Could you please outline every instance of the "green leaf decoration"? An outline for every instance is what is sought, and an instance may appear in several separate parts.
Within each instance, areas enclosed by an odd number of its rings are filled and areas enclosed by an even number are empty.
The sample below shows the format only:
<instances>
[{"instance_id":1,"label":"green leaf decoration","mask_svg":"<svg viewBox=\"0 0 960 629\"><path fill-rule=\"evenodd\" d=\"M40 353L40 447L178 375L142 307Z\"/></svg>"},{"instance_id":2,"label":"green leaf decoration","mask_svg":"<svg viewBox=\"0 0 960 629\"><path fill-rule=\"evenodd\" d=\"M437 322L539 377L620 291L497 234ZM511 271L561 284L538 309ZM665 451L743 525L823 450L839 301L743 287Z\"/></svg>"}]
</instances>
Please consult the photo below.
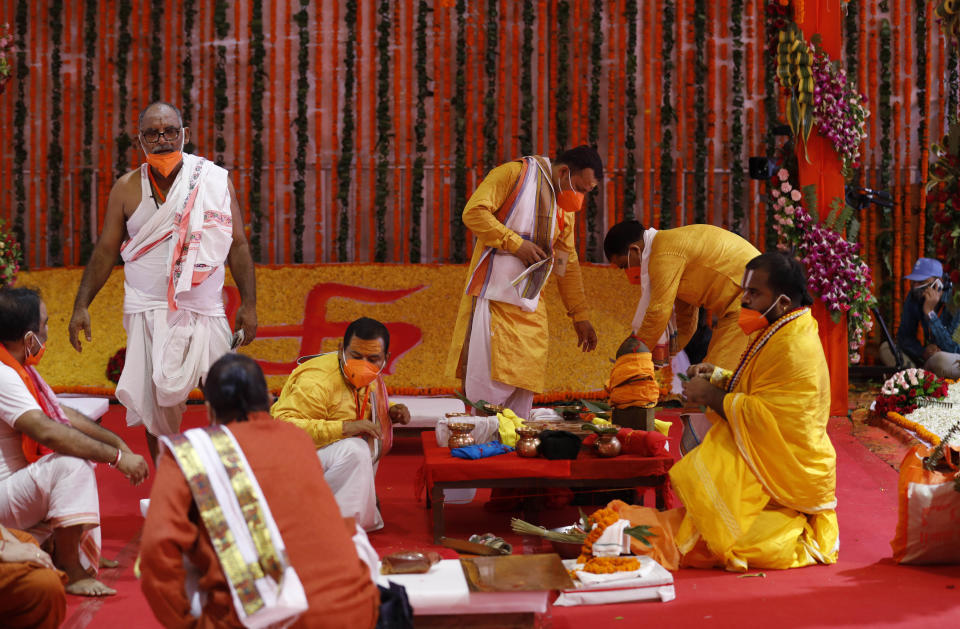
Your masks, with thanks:
<instances>
[{"instance_id":1,"label":"green leaf decoration","mask_svg":"<svg viewBox=\"0 0 960 629\"><path fill-rule=\"evenodd\" d=\"M611 410L611 406L604 402L592 401L581 399L578 401L589 411L595 413L605 413Z\"/></svg>"},{"instance_id":2,"label":"green leaf decoration","mask_svg":"<svg viewBox=\"0 0 960 629\"><path fill-rule=\"evenodd\" d=\"M652 547L652 543L648 540L650 538L658 536L650 530L649 526L645 525L639 525L641 526L630 527L623 530L628 535L639 541L647 546Z\"/></svg>"}]
</instances>

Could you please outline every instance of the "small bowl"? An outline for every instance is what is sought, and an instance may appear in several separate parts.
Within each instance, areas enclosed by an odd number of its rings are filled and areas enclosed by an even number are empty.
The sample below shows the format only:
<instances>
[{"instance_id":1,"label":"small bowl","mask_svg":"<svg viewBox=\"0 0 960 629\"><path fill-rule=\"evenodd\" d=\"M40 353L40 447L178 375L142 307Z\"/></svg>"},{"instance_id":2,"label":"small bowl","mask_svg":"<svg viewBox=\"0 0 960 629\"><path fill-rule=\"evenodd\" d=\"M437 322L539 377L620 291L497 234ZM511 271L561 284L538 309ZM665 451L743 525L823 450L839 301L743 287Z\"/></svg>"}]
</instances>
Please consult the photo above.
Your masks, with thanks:
<instances>
[{"instance_id":1,"label":"small bowl","mask_svg":"<svg viewBox=\"0 0 960 629\"><path fill-rule=\"evenodd\" d=\"M548 540L556 553L563 559L575 559L580 556L582 548L582 543L565 542L561 542L553 540ZM565 533L577 527L571 526L550 529L554 532Z\"/></svg>"},{"instance_id":2,"label":"small bowl","mask_svg":"<svg viewBox=\"0 0 960 629\"><path fill-rule=\"evenodd\" d=\"M454 432L460 432L469 433L475 428L475 424L467 422L453 422L447 424L448 429Z\"/></svg>"}]
</instances>

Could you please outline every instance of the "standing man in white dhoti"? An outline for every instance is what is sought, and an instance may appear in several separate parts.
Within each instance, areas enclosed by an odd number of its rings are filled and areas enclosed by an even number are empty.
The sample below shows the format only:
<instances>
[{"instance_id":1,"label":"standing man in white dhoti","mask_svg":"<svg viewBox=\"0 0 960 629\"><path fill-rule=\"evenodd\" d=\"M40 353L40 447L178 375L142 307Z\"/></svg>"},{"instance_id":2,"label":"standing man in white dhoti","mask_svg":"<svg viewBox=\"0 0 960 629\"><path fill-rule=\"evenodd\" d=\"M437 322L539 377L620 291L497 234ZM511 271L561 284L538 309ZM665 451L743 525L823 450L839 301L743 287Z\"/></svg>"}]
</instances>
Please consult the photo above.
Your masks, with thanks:
<instances>
[{"instance_id":1,"label":"standing man in white dhoti","mask_svg":"<svg viewBox=\"0 0 960 629\"><path fill-rule=\"evenodd\" d=\"M81 352L80 331L91 341L89 305L108 278L119 254L124 259L124 324L128 338L125 365L115 394L127 410L127 426L144 425L151 456L157 460L157 436L178 434L187 396L201 381L212 363L231 348L231 336L223 305L224 262L229 266L242 300L236 316L236 343L247 344L254 339L257 327L254 268L234 187L226 170L201 157L181 152L189 135L178 109L169 103L157 102L144 109L139 120L139 140L147 162L118 179L110 193L103 229L82 278L69 327L70 341Z\"/></svg>"},{"instance_id":2,"label":"standing man in white dhoti","mask_svg":"<svg viewBox=\"0 0 960 629\"><path fill-rule=\"evenodd\" d=\"M48 328L47 308L35 291L24 288L0 288L0 524L28 532L42 542L52 536L54 547L52 555L55 566L67 574L66 592L90 597L117 593L95 578L100 564L99 499L92 462L109 463L136 485L148 476L148 465L142 457L134 453L120 437L72 409L59 405L56 396L34 368L44 353ZM37 561L43 557L38 550Z\"/></svg>"},{"instance_id":3,"label":"standing man in white dhoti","mask_svg":"<svg viewBox=\"0 0 960 629\"><path fill-rule=\"evenodd\" d=\"M462 213L463 222L477 238L447 360L447 374L462 379L466 397L508 407L524 420L529 416L535 393L545 391L549 335L547 309L540 295L550 275L556 276L560 296L577 336L578 346L587 353L597 346L597 335L591 323L575 246L575 218L584 201L584 195L591 192L603 178L603 164L595 148L580 145L559 155L554 162L543 156L529 156L494 168L477 187ZM522 282L513 281L527 269L531 272Z\"/></svg>"},{"instance_id":4,"label":"standing man in white dhoti","mask_svg":"<svg viewBox=\"0 0 960 629\"><path fill-rule=\"evenodd\" d=\"M374 481L377 462L392 446L392 425L410 423L409 409L403 404L389 404L386 387L381 376L389 355L389 330L380 322L363 316L348 326L338 351L311 357L296 368L286 382L278 399L271 409L272 417L301 427L312 437L328 483L344 517L352 517L366 532L379 529L385 525L378 508Z\"/></svg>"}]
</instances>

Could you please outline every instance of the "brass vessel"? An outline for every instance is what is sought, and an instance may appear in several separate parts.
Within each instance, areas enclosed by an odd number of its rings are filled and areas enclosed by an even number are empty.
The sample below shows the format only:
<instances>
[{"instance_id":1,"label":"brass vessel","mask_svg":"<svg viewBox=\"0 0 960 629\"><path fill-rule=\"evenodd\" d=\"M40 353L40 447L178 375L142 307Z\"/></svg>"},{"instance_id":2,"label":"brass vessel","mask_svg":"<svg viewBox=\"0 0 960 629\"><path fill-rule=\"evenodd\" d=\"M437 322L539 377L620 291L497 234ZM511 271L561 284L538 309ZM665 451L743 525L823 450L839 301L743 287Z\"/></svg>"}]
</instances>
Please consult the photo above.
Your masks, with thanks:
<instances>
[{"instance_id":1,"label":"brass vessel","mask_svg":"<svg viewBox=\"0 0 960 629\"><path fill-rule=\"evenodd\" d=\"M450 436L448 441L448 445L451 449L465 446L474 445L475 441L471 434L475 426L474 424L465 422L448 423L448 428L450 432Z\"/></svg>"},{"instance_id":2,"label":"brass vessel","mask_svg":"<svg viewBox=\"0 0 960 629\"><path fill-rule=\"evenodd\" d=\"M613 457L619 455L621 451L621 443L615 434L600 434L595 444L598 455L602 457Z\"/></svg>"},{"instance_id":3,"label":"brass vessel","mask_svg":"<svg viewBox=\"0 0 960 629\"><path fill-rule=\"evenodd\" d=\"M539 452L540 439L538 437L541 429L530 426L520 426L516 431L519 438L515 446L518 456L531 458L538 456Z\"/></svg>"}]
</instances>

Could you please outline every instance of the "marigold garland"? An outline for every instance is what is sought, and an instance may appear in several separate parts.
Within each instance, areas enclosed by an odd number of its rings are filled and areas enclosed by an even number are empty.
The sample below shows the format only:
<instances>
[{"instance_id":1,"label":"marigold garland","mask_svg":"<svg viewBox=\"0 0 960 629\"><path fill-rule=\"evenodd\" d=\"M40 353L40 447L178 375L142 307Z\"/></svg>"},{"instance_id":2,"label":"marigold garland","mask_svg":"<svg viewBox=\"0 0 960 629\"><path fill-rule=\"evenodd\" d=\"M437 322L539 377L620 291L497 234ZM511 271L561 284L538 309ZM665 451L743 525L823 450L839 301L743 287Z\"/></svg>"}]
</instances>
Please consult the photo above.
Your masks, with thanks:
<instances>
[{"instance_id":1,"label":"marigold garland","mask_svg":"<svg viewBox=\"0 0 960 629\"><path fill-rule=\"evenodd\" d=\"M226 46L221 43L215 46L216 60L214 68L214 141L215 163L222 167L225 163L224 155L227 148L224 132L226 120L226 110L229 105L226 63ZM223 41L229 34L231 25L227 19L228 0L216 0L214 6L214 28L217 39Z\"/></svg>"},{"instance_id":2,"label":"marigold garland","mask_svg":"<svg viewBox=\"0 0 960 629\"><path fill-rule=\"evenodd\" d=\"M732 206L732 218L731 231L742 235L746 233L744 206L744 168L743 161L744 129L743 120L745 99L744 94L744 45L743 34L744 0L732 0L730 10L730 29L732 41L732 79L731 84L732 100L730 142L731 166L730 202Z\"/></svg>"},{"instance_id":3,"label":"marigold garland","mask_svg":"<svg viewBox=\"0 0 960 629\"><path fill-rule=\"evenodd\" d=\"M627 22L627 42L625 74L626 78L625 98L626 124L625 143L626 155L624 181L623 218L629 220L635 217L634 211L637 198L636 142L635 137L636 117L638 113L637 98L637 85L638 63L637 55L638 31L637 25L638 7L638 0L626 0L624 15Z\"/></svg>"},{"instance_id":4,"label":"marigold garland","mask_svg":"<svg viewBox=\"0 0 960 629\"><path fill-rule=\"evenodd\" d=\"M118 133L115 139L116 152L115 173L115 178L119 178L128 171L130 164L129 150L133 145L133 139L127 131L127 112L129 105L128 98L127 73L129 65L129 54L132 41L129 24L132 11L132 0L119 0L117 18L118 28L116 53L114 58L117 88L117 100L115 108L117 115L117 127Z\"/></svg>"},{"instance_id":5,"label":"marigold garland","mask_svg":"<svg viewBox=\"0 0 960 629\"><path fill-rule=\"evenodd\" d=\"M294 241L293 262L298 263L303 262L303 238L306 207L306 152L310 141L307 116L307 98L309 94L309 67L310 35L308 26L309 20L309 0L300 0L300 10L291 16L298 29L298 45L296 95L297 114L294 120L294 126L296 130L296 151L294 159L296 178L293 183L295 212L293 229Z\"/></svg>"},{"instance_id":6,"label":"marigold garland","mask_svg":"<svg viewBox=\"0 0 960 629\"><path fill-rule=\"evenodd\" d=\"M342 125L340 139L340 156L337 163L338 207L339 228L337 241L338 249L338 261L344 262L349 259L348 241L350 234L350 188L354 146L355 50L356 40L357 0L346 0L345 22L347 37L345 43L343 91Z\"/></svg>"},{"instance_id":7,"label":"marigold garland","mask_svg":"<svg viewBox=\"0 0 960 629\"><path fill-rule=\"evenodd\" d=\"M588 143L596 149L599 143L599 128L602 110L600 99L600 90L603 71L603 47L604 43L603 22L603 2L594 2L592 7L591 24L591 71L588 110ZM599 206L596 193L587 194L585 210L587 239L585 260L598 262L604 259L599 234Z\"/></svg>"},{"instance_id":8,"label":"marigold garland","mask_svg":"<svg viewBox=\"0 0 960 629\"><path fill-rule=\"evenodd\" d=\"M889 420L898 425L914 433L922 440L934 446L939 445L941 440L939 436L931 432L921 425L908 419L903 415L895 411L888 411L885 416Z\"/></svg>"},{"instance_id":9,"label":"marigold garland","mask_svg":"<svg viewBox=\"0 0 960 629\"><path fill-rule=\"evenodd\" d=\"M150 97L151 102L161 101L164 77L161 73L164 53L163 38L165 0L151 0L150 10L151 36L149 69L151 86Z\"/></svg>"},{"instance_id":10,"label":"marigold garland","mask_svg":"<svg viewBox=\"0 0 960 629\"><path fill-rule=\"evenodd\" d=\"M521 68L520 89L521 102L520 109L519 145L521 154L531 156L534 152L534 100L532 88L533 80L532 73L533 63L523 63ZM523 21L523 41L520 55L522 59L532 60L534 53L534 45L533 26L536 16L534 0L524 0L522 17ZM458 69L462 67L458 62Z\"/></svg>"},{"instance_id":11,"label":"marigold garland","mask_svg":"<svg viewBox=\"0 0 960 629\"><path fill-rule=\"evenodd\" d=\"M254 261L262 261L261 238L264 216L262 206L261 184L264 164L264 146L263 141L264 115L263 102L266 86L266 73L264 69L266 54L264 43L263 12L263 0L252 0L251 7L249 59L252 83L249 104L252 134L251 143L251 169L248 202L251 215L250 226L251 233L249 241ZM187 70L191 50L187 46L184 62L184 94L186 100L187 84ZM187 111L185 99L184 116ZM183 4L186 13L187 3ZM192 84L192 67L190 78ZM192 29L192 15L190 24Z\"/></svg>"},{"instance_id":12,"label":"marigold garland","mask_svg":"<svg viewBox=\"0 0 960 629\"><path fill-rule=\"evenodd\" d=\"M421 219L424 201L424 180L427 124L426 123L426 99L433 95L429 88L430 77L427 73L427 16L432 10L426 0L420 0L417 7L416 33L415 37L416 47L415 73L417 78L416 103L416 116L414 125L415 145L415 157L412 169L410 243L409 256L412 263L421 263L422 228Z\"/></svg>"},{"instance_id":13,"label":"marigold garland","mask_svg":"<svg viewBox=\"0 0 960 629\"><path fill-rule=\"evenodd\" d=\"M466 129L467 120L466 53L466 0L456 0L456 20L457 26L455 62L456 66L456 76L454 82L454 95L452 104L455 116L454 121L455 152L453 178L453 206L450 219L451 261L458 263L466 261L466 229L459 213L466 204L467 198Z\"/></svg>"},{"instance_id":14,"label":"marigold garland","mask_svg":"<svg viewBox=\"0 0 960 629\"><path fill-rule=\"evenodd\" d=\"M706 0L695 0L693 20L695 49L693 70L695 89L694 107L695 127L694 135L696 144L694 166L694 198L693 219L695 223L706 223L707 187L707 114L705 84L708 70L706 59Z\"/></svg>"},{"instance_id":15,"label":"marigold garland","mask_svg":"<svg viewBox=\"0 0 960 629\"><path fill-rule=\"evenodd\" d=\"M571 94L569 84L569 78L570 66L569 62L570 48L570 36L569 32L570 14L570 4L568 0L558 0L557 5L557 28L556 33L557 55L557 83L555 95L557 105L555 109L556 140L558 153L569 147L570 125L570 104Z\"/></svg>"},{"instance_id":16,"label":"marigold garland","mask_svg":"<svg viewBox=\"0 0 960 629\"><path fill-rule=\"evenodd\" d=\"M484 152L484 163L487 170L492 169L498 161L498 152L499 144L496 102L497 85L498 33L499 21L497 0L487 0L486 45L484 60L484 67L486 82L483 132L485 145Z\"/></svg>"},{"instance_id":17,"label":"marigold garland","mask_svg":"<svg viewBox=\"0 0 960 629\"><path fill-rule=\"evenodd\" d=\"M578 563L586 563L592 556L592 551L593 545L599 538L607 527L617 522L620 518L619 513L612 508L606 507L598 510L589 516L586 527L590 529L582 546L581 553L578 559Z\"/></svg>"},{"instance_id":18,"label":"marigold garland","mask_svg":"<svg viewBox=\"0 0 960 629\"><path fill-rule=\"evenodd\" d=\"M675 13L675 0L664 0L662 7L662 38L661 47L662 69L662 79L660 115L661 136L660 145L660 182L661 200L659 229L667 229L674 226L674 209L676 205L675 189L673 126L676 122L676 113L671 100L674 87L672 83L672 71L674 67L675 41L674 29Z\"/></svg>"},{"instance_id":19,"label":"marigold garland","mask_svg":"<svg viewBox=\"0 0 960 629\"><path fill-rule=\"evenodd\" d=\"M61 202L63 147L61 138L62 96L62 88L63 84L61 72L62 67L61 48L63 32L63 0L55 0L49 3L48 15L51 32L52 48L50 59L51 88L51 116L50 139L47 152L47 171L45 175L49 188L47 233L48 261L51 266L63 266L63 258L61 232L64 221L63 206Z\"/></svg>"},{"instance_id":20,"label":"marigold garland","mask_svg":"<svg viewBox=\"0 0 960 629\"><path fill-rule=\"evenodd\" d=\"M14 154L13 169L15 173L13 184L16 203L16 211L12 230L23 252L26 243L25 227L26 201L25 169L27 158L25 131L27 117L26 98L26 87L29 70L26 53L27 48L26 41L28 23L29 7L27 0L18 0L16 12L16 61L17 95L14 112L13 150ZM25 256L22 262L26 265Z\"/></svg>"},{"instance_id":21,"label":"marigold garland","mask_svg":"<svg viewBox=\"0 0 960 629\"><path fill-rule=\"evenodd\" d=\"M622 557L593 557L587 560L580 571L596 574L611 574L619 572L626 572L640 570L640 561L637 557L631 556L624 556Z\"/></svg>"},{"instance_id":22,"label":"marigold garland","mask_svg":"<svg viewBox=\"0 0 960 629\"><path fill-rule=\"evenodd\" d=\"M95 164L93 148L94 126L94 96L96 92L95 75L98 34L97 22L98 8L98 0L86 0L84 16L84 47L85 51L83 83L84 87L83 100L83 157L79 195L80 209L82 217L79 255L75 259L81 264L85 264L93 248L93 229L90 210L93 203L93 192Z\"/></svg>"},{"instance_id":23,"label":"marigold garland","mask_svg":"<svg viewBox=\"0 0 960 629\"><path fill-rule=\"evenodd\" d=\"M182 4L183 20L183 44L184 56L181 66L182 70L181 109L184 127L188 127L192 124L194 103L192 95L194 82L192 47L194 25L197 13L196 0L183 0ZM184 151L191 153L195 152L195 146L191 138L184 146ZM254 21L256 21L256 8L261 0L255 0L254 11ZM254 26L254 22L251 22L251 30Z\"/></svg>"}]
</instances>

